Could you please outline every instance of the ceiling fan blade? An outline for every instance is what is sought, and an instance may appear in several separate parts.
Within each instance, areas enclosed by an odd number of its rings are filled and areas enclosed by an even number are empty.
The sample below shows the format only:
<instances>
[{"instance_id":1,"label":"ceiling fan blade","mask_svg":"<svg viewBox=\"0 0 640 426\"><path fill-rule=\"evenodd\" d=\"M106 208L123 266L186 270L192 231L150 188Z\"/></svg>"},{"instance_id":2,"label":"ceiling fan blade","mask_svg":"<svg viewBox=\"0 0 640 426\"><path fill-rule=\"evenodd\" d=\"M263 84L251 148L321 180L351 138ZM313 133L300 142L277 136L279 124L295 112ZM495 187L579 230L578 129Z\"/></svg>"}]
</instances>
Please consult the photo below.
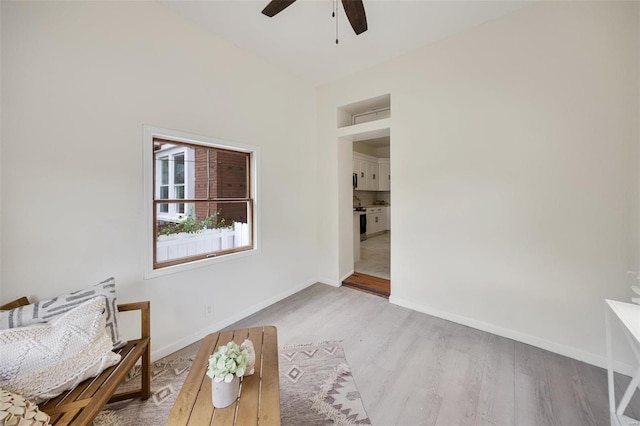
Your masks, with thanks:
<instances>
[{"instance_id":1,"label":"ceiling fan blade","mask_svg":"<svg viewBox=\"0 0 640 426\"><path fill-rule=\"evenodd\" d=\"M368 30L366 16L362 0L342 0L343 6L348 19L356 35L360 34Z\"/></svg>"},{"instance_id":2,"label":"ceiling fan blade","mask_svg":"<svg viewBox=\"0 0 640 426\"><path fill-rule=\"evenodd\" d=\"M263 14L269 17L272 17L279 13L296 1L294 0L273 0L262 10L262 14Z\"/></svg>"}]
</instances>

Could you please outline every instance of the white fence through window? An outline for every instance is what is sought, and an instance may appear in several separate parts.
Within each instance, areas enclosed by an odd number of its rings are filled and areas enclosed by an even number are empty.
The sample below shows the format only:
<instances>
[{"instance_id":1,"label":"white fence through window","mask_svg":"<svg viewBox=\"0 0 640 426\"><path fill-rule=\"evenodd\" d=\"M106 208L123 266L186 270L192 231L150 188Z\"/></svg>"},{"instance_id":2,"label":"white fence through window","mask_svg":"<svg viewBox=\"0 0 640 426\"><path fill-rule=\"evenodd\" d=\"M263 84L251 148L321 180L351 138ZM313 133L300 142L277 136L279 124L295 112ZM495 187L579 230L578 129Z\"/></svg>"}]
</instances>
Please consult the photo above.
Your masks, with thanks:
<instances>
[{"instance_id":1,"label":"white fence through window","mask_svg":"<svg viewBox=\"0 0 640 426\"><path fill-rule=\"evenodd\" d=\"M236 248L250 245L249 225L246 223L235 222L233 227L216 229L207 229L198 231L194 233L180 233L158 236L156 246L156 261L159 262L208 253L213 253L218 251Z\"/></svg>"}]
</instances>

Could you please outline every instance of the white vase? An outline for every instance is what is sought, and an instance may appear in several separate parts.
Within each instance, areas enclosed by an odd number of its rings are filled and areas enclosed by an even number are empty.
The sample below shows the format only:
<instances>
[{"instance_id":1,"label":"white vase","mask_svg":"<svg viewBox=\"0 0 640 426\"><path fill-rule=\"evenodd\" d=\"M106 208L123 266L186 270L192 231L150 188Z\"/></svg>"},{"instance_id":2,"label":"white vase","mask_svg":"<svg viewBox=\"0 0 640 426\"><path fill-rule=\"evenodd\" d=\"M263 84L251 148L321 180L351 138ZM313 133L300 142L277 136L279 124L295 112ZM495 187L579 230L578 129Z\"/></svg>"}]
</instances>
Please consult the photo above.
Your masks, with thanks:
<instances>
[{"instance_id":1,"label":"white vase","mask_svg":"<svg viewBox=\"0 0 640 426\"><path fill-rule=\"evenodd\" d=\"M233 380L231 382L227 383L223 381L221 382L217 382L212 379L212 400L214 407L218 408L222 408L226 407L230 405L237 399L239 391L239 378L234 376Z\"/></svg>"}]
</instances>

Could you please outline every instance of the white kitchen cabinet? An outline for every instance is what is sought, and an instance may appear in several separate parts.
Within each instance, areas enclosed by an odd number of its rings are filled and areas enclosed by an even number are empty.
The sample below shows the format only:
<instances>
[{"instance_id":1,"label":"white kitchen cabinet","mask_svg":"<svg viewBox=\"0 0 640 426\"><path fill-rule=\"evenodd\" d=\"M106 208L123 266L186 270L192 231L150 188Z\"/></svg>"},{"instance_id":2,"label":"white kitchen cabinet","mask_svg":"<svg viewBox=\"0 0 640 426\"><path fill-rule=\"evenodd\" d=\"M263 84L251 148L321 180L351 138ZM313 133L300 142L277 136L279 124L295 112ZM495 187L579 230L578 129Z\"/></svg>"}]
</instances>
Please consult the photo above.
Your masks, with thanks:
<instances>
[{"instance_id":1,"label":"white kitchen cabinet","mask_svg":"<svg viewBox=\"0 0 640 426\"><path fill-rule=\"evenodd\" d=\"M390 191L390 159L386 158L379 158L378 161L379 168L378 185L378 190L383 191Z\"/></svg>"},{"instance_id":2,"label":"white kitchen cabinet","mask_svg":"<svg viewBox=\"0 0 640 426\"><path fill-rule=\"evenodd\" d=\"M358 174L358 182L356 188L359 190L374 191L378 190L378 167L377 158L358 153L353 153L353 173Z\"/></svg>"},{"instance_id":3,"label":"white kitchen cabinet","mask_svg":"<svg viewBox=\"0 0 640 426\"><path fill-rule=\"evenodd\" d=\"M366 235L369 236L375 234L380 233L385 231L386 223L386 207L368 207L366 211L367 218L367 222Z\"/></svg>"},{"instance_id":4,"label":"white kitchen cabinet","mask_svg":"<svg viewBox=\"0 0 640 426\"><path fill-rule=\"evenodd\" d=\"M366 166L367 174L366 172L367 186L367 190L374 191L378 191L379 171L379 167L377 162L371 161L366 161Z\"/></svg>"},{"instance_id":5,"label":"white kitchen cabinet","mask_svg":"<svg viewBox=\"0 0 640 426\"><path fill-rule=\"evenodd\" d=\"M374 191L390 191L390 163L388 158L382 159L359 153L353 153L353 173L358 174L358 182L355 189L359 190Z\"/></svg>"},{"instance_id":6,"label":"white kitchen cabinet","mask_svg":"<svg viewBox=\"0 0 640 426\"><path fill-rule=\"evenodd\" d=\"M372 214L367 214L367 223L366 234L368 237L378 233L379 232L380 224L379 215L378 215L374 213L370 213Z\"/></svg>"}]
</instances>

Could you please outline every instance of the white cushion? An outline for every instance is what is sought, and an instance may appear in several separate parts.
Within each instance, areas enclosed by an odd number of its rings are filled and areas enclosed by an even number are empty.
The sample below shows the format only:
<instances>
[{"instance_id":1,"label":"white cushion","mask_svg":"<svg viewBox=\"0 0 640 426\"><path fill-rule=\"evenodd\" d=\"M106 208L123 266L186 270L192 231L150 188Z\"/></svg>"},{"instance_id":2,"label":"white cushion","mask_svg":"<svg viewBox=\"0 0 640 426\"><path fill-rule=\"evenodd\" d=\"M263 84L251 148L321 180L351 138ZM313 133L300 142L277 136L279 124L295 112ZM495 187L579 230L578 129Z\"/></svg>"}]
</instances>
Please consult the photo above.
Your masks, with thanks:
<instances>
[{"instance_id":1,"label":"white cushion","mask_svg":"<svg viewBox=\"0 0 640 426\"><path fill-rule=\"evenodd\" d=\"M50 322L0 331L0 387L23 396L38 401L55 397L64 391L74 387L86 378L97 375L104 369L120 361L120 356L111 352L112 342L105 329L105 298L97 297L85 302Z\"/></svg>"},{"instance_id":2,"label":"white cushion","mask_svg":"<svg viewBox=\"0 0 640 426\"><path fill-rule=\"evenodd\" d=\"M114 348L124 347L125 342L120 339L118 328L118 314L116 294L115 279L111 277L93 286L56 297L6 311L0 311L0 329L16 328L38 323L49 322L76 307L82 303L94 297L103 297L106 301L106 321L105 325L112 339Z\"/></svg>"}]
</instances>

